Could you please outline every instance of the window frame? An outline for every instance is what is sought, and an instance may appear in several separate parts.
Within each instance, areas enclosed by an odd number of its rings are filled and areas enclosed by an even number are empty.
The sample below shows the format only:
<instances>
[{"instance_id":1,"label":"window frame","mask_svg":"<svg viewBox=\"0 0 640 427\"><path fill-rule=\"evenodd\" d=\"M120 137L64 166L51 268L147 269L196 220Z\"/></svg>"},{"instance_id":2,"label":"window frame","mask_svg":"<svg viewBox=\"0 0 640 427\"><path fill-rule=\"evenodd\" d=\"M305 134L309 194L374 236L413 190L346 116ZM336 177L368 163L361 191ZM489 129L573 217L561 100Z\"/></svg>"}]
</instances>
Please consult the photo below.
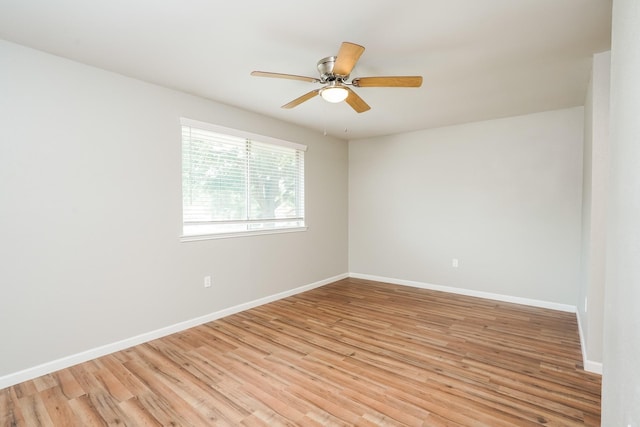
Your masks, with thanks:
<instances>
[{"instance_id":1,"label":"window frame","mask_svg":"<svg viewBox=\"0 0 640 427\"><path fill-rule=\"evenodd\" d=\"M306 145L258 134L212 124L187 118L181 117L180 122L181 135L180 140L180 154L181 164L180 168L181 198L181 205L180 241L184 242L252 236L298 232L306 231L308 227L306 221L306 172L305 165L306 159L303 158L302 171L302 226L278 227L264 229L246 230L226 232L206 232L185 234L184 193L184 179L183 175L184 159L182 128L187 126L201 130L244 139L260 144L264 144L294 149L304 153L308 150ZM235 221L236 220L220 221L220 223L249 223L258 221L265 222L270 221L248 219ZM288 219L276 219L272 222L286 222ZM293 219L289 221L298 221Z\"/></svg>"}]
</instances>

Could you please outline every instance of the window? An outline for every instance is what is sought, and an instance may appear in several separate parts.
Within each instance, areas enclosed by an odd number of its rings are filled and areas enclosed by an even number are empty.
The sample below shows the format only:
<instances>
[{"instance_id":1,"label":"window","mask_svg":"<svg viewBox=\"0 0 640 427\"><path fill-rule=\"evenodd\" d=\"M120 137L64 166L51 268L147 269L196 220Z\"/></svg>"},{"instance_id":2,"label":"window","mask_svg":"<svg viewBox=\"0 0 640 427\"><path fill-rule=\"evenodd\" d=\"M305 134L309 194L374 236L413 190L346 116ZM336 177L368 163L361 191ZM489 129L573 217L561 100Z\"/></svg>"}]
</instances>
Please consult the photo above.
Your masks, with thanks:
<instances>
[{"instance_id":1,"label":"window","mask_svg":"<svg viewBox=\"0 0 640 427\"><path fill-rule=\"evenodd\" d=\"M183 240L272 232L296 231L305 230L304 209L304 155L306 146L186 119L182 119Z\"/></svg>"}]
</instances>

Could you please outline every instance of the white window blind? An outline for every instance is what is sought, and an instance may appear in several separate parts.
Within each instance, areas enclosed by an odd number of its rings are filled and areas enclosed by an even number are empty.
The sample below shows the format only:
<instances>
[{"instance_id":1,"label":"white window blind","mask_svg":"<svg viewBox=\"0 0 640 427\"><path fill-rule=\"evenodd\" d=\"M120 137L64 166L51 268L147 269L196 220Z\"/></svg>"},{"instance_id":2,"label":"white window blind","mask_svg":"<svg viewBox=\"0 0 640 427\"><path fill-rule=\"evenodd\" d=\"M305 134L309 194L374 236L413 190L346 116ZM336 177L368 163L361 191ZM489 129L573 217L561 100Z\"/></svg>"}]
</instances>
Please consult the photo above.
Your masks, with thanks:
<instances>
[{"instance_id":1,"label":"white window blind","mask_svg":"<svg viewBox=\"0 0 640 427\"><path fill-rule=\"evenodd\" d=\"M182 124L182 173L183 195L183 236L228 235L292 230L304 227L304 146L292 143L183 119Z\"/></svg>"}]
</instances>

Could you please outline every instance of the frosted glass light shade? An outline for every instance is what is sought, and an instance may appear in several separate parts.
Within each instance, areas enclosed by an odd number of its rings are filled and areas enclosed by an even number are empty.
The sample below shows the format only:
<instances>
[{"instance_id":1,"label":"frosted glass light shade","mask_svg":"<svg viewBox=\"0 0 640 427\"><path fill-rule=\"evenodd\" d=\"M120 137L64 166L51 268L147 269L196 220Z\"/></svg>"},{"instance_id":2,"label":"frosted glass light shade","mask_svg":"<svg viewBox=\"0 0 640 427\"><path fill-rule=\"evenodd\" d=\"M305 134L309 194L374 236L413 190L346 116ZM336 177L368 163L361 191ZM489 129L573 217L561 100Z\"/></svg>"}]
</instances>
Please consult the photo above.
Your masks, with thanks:
<instances>
[{"instance_id":1,"label":"frosted glass light shade","mask_svg":"<svg viewBox=\"0 0 640 427\"><path fill-rule=\"evenodd\" d=\"M348 97L348 92L346 88L337 86L330 86L322 89L321 94L322 98L329 102L334 103L338 103L343 101Z\"/></svg>"}]
</instances>

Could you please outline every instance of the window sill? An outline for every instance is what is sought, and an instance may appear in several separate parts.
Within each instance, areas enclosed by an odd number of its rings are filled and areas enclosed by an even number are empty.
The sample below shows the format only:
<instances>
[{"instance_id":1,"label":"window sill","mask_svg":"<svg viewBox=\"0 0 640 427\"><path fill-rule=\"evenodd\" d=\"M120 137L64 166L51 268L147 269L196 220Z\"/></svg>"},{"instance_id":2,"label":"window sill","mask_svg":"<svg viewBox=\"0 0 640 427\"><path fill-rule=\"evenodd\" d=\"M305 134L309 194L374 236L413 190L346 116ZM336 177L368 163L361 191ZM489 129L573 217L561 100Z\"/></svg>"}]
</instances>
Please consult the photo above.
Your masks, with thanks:
<instances>
[{"instance_id":1,"label":"window sill","mask_svg":"<svg viewBox=\"0 0 640 427\"><path fill-rule=\"evenodd\" d=\"M299 232L307 231L308 227L304 226L305 227L298 227L263 230L257 230L226 233L204 234L184 235L180 236L180 242L189 242L207 240L223 239L253 236Z\"/></svg>"}]
</instances>

